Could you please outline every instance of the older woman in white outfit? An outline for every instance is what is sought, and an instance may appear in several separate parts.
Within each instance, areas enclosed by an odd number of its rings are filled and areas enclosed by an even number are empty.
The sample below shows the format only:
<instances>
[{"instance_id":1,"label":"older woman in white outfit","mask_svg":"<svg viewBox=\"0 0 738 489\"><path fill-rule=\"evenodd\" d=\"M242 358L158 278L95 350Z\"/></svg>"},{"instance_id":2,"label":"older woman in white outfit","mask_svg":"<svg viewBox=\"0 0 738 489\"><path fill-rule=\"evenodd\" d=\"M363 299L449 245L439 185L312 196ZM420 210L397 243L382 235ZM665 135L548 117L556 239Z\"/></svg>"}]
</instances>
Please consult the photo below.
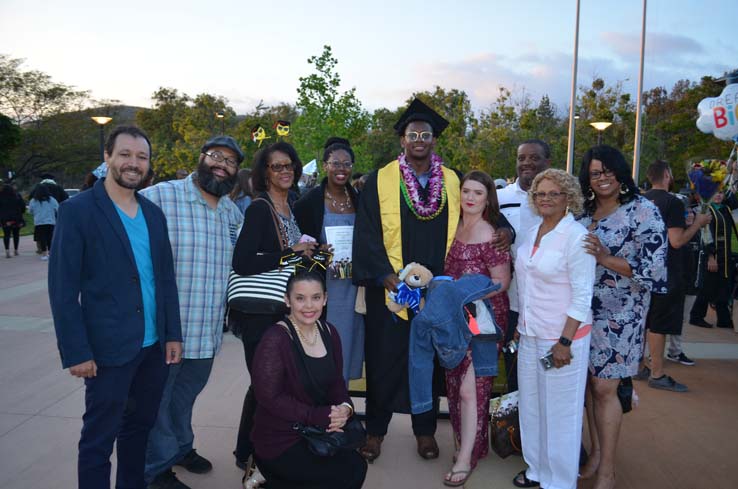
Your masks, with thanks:
<instances>
[{"instance_id":1,"label":"older woman in white outfit","mask_svg":"<svg viewBox=\"0 0 738 489\"><path fill-rule=\"evenodd\" d=\"M576 489L582 425L583 406L589 360L589 350L591 323L591 308L596 262L584 249L583 240L588 231L571 215L581 213L583 200L579 185L574 177L561 170L549 169L536 176L528 193L532 209L542 217L542 222L526 234L528 238L519 248L515 264L518 285L519 319L517 328L520 338L518 368L520 425L523 455L529 469L520 472L512 481L516 487L544 487L548 489ZM549 355L550 368L541 359Z\"/></svg>"}]
</instances>

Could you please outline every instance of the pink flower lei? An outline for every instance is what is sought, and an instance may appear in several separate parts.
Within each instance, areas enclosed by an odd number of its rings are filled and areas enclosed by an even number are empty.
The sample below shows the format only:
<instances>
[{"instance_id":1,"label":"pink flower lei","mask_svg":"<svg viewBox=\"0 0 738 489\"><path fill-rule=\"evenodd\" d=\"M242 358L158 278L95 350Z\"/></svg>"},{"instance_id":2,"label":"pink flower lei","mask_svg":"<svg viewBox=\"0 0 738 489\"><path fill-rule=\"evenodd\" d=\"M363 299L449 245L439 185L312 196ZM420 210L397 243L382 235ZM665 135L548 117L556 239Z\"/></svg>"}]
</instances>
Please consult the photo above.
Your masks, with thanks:
<instances>
[{"instance_id":1,"label":"pink flower lei","mask_svg":"<svg viewBox=\"0 0 738 489\"><path fill-rule=\"evenodd\" d=\"M406 160L405 154L401 153L398 157L399 167L402 178L401 181L401 191L406 203L415 216L421 220L431 220L438 216L444 209L447 199L442 167L442 159L435 153L431 154L430 170L431 174L428 186L428 197L427 202L423 200L420 194L420 185L415 175Z\"/></svg>"}]
</instances>

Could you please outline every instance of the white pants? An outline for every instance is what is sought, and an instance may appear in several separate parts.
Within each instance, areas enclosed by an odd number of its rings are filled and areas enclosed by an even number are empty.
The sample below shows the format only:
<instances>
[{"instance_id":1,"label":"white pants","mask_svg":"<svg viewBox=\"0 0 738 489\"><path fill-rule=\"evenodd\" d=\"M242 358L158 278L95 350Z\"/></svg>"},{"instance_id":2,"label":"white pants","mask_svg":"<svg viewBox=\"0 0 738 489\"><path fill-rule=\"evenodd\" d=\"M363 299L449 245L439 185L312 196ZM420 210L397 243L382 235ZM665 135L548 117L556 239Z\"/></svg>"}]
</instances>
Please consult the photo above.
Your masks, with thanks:
<instances>
[{"instance_id":1,"label":"white pants","mask_svg":"<svg viewBox=\"0 0 738 489\"><path fill-rule=\"evenodd\" d=\"M518 357L519 408L523 457L528 466L526 475L529 479L539 481L541 486L547 489L576 489L579 464L585 391L589 359L590 334L574 341L571 347L572 363L559 369L544 370L539 359L549 351L556 341L521 335Z\"/></svg>"}]
</instances>

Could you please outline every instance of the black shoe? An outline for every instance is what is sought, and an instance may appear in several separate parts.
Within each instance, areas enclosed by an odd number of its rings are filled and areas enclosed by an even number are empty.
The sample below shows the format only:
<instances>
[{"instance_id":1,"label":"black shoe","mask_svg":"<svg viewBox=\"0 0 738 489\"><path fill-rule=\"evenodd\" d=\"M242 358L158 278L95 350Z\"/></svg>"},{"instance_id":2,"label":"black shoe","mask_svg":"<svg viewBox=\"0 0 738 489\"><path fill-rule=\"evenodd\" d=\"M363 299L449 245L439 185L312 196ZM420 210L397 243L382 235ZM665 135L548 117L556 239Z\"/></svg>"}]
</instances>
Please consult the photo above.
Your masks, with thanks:
<instances>
[{"instance_id":1,"label":"black shoe","mask_svg":"<svg viewBox=\"0 0 738 489\"><path fill-rule=\"evenodd\" d=\"M194 448L175 464L176 465L184 467L187 471L198 474L203 474L212 470L212 466L211 462L196 453Z\"/></svg>"},{"instance_id":2,"label":"black shoe","mask_svg":"<svg viewBox=\"0 0 738 489\"><path fill-rule=\"evenodd\" d=\"M717 328L721 328L734 329L734 326L731 321L731 323L723 324L717 324L716 326Z\"/></svg>"},{"instance_id":3,"label":"black shoe","mask_svg":"<svg viewBox=\"0 0 738 489\"><path fill-rule=\"evenodd\" d=\"M713 326L705 321L704 319L690 319L689 324L692 325L704 328L712 328Z\"/></svg>"},{"instance_id":4,"label":"black shoe","mask_svg":"<svg viewBox=\"0 0 738 489\"><path fill-rule=\"evenodd\" d=\"M236 453L236 451L233 451L233 454L236 460L235 461L236 466L240 469L245 471L247 469L249 462L249 457L245 457L247 458L245 460L239 459Z\"/></svg>"},{"instance_id":5,"label":"black shoe","mask_svg":"<svg viewBox=\"0 0 738 489\"><path fill-rule=\"evenodd\" d=\"M148 485L148 489L191 489L190 487L179 480L171 469L168 470L157 475L152 482Z\"/></svg>"},{"instance_id":6,"label":"black shoe","mask_svg":"<svg viewBox=\"0 0 738 489\"><path fill-rule=\"evenodd\" d=\"M668 354L666 356L667 359L673 362L680 363L687 366L695 366L695 361L688 357L682 352L675 356Z\"/></svg>"}]
</instances>

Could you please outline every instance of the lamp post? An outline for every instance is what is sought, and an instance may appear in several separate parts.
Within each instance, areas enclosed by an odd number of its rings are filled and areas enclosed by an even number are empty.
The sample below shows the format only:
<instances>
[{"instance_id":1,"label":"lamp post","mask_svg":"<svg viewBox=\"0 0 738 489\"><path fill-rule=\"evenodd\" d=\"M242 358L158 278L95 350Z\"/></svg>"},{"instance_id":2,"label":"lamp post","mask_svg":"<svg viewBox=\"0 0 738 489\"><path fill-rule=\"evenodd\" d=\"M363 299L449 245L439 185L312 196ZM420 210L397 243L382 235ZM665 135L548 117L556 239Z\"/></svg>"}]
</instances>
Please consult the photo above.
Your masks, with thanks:
<instances>
[{"instance_id":1,"label":"lamp post","mask_svg":"<svg viewBox=\"0 0 738 489\"><path fill-rule=\"evenodd\" d=\"M221 120L221 135L224 135L225 133L225 114L222 112L217 112L215 117Z\"/></svg>"},{"instance_id":2,"label":"lamp post","mask_svg":"<svg viewBox=\"0 0 738 489\"><path fill-rule=\"evenodd\" d=\"M598 146L603 144L602 143L602 134L606 129L612 125L612 122L598 121L600 122L591 122L590 125L595 128L598 132L598 137L597 142Z\"/></svg>"},{"instance_id":3,"label":"lamp post","mask_svg":"<svg viewBox=\"0 0 738 489\"><path fill-rule=\"evenodd\" d=\"M105 161L104 152L104 125L110 122L112 119L111 117L103 116L94 116L90 118L99 125L100 133L100 162Z\"/></svg>"}]
</instances>

